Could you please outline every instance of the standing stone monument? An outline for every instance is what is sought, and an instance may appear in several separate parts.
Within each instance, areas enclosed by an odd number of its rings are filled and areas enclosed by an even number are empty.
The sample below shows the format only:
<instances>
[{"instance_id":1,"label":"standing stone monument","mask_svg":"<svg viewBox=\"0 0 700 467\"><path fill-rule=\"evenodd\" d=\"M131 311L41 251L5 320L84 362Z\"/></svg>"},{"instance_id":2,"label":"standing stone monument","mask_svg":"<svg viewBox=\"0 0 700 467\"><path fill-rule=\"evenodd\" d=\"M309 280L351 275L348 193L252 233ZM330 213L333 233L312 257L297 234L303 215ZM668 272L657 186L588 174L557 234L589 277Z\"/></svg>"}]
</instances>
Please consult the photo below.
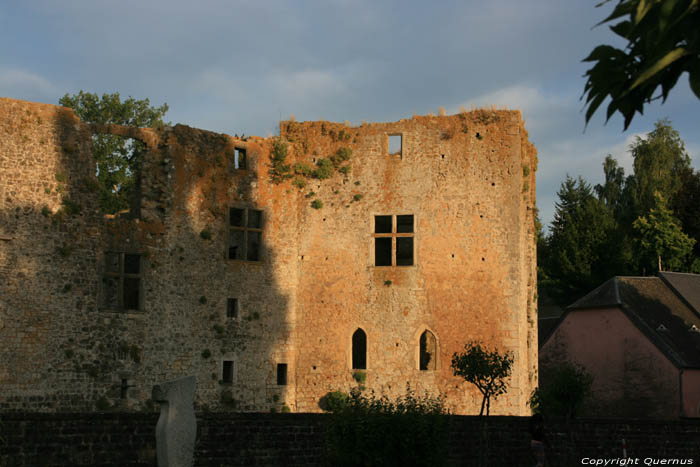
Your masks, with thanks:
<instances>
[{"instance_id":1,"label":"standing stone monument","mask_svg":"<svg viewBox=\"0 0 700 467\"><path fill-rule=\"evenodd\" d=\"M152 399L161 404L161 412L156 428L156 444L158 467L191 467L193 463L194 446L196 435L196 419L193 407L193 401L195 386L195 376L189 376L153 386Z\"/></svg>"}]
</instances>

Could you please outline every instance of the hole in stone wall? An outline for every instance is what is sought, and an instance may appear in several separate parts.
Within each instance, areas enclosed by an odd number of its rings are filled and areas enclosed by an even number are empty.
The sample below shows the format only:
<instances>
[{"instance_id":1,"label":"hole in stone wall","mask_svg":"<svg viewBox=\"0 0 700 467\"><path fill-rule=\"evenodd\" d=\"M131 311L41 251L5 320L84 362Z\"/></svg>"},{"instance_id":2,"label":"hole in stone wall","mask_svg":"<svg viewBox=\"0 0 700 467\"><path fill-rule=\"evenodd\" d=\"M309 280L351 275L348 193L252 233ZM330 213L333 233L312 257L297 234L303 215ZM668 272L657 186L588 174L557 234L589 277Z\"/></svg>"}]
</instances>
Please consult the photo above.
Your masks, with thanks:
<instances>
[{"instance_id":1,"label":"hole in stone wall","mask_svg":"<svg viewBox=\"0 0 700 467\"><path fill-rule=\"evenodd\" d=\"M485 258L483 257L481 258L482 262L485 261Z\"/></svg>"},{"instance_id":2,"label":"hole in stone wall","mask_svg":"<svg viewBox=\"0 0 700 467\"><path fill-rule=\"evenodd\" d=\"M227 317L230 318L237 319L238 317L238 299L236 298L228 298L227 301Z\"/></svg>"},{"instance_id":3,"label":"hole in stone wall","mask_svg":"<svg viewBox=\"0 0 700 467\"><path fill-rule=\"evenodd\" d=\"M493 182L492 181L491 186L495 186L495 182Z\"/></svg>"},{"instance_id":4,"label":"hole in stone wall","mask_svg":"<svg viewBox=\"0 0 700 467\"><path fill-rule=\"evenodd\" d=\"M451 257L453 258L456 256L453 254L451 254Z\"/></svg>"},{"instance_id":5,"label":"hole in stone wall","mask_svg":"<svg viewBox=\"0 0 700 467\"><path fill-rule=\"evenodd\" d=\"M224 360L222 367L222 382L227 383L233 383L233 366L234 362L229 360Z\"/></svg>"},{"instance_id":6,"label":"hole in stone wall","mask_svg":"<svg viewBox=\"0 0 700 467\"><path fill-rule=\"evenodd\" d=\"M365 333L360 327L353 333L352 340L352 369L366 369L366 358L367 338Z\"/></svg>"},{"instance_id":7,"label":"hole in stone wall","mask_svg":"<svg viewBox=\"0 0 700 467\"><path fill-rule=\"evenodd\" d=\"M445 157L444 153L443 155L442 153L441 158L444 159Z\"/></svg>"},{"instance_id":8,"label":"hole in stone wall","mask_svg":"<svg viewBox=\"0 0 700 467\"><path fill-rule=\"evenodd\" d=\"M426 330L420 335L419 346L420 359L419 366L420 370L424 371L436 369L436 340L434 335L430 331Z\"/></svg>"},{"instance_id":9,"label":"hole in stone wall","mask_svg":"<svg viewBox=\"0 0 700 467\"><path fill-rule=\"evenodd\" d=\"M281 363L277 364L277 385L287 385L287 364L285 363Z\"/></svg>"},{"instance_id":10,"label":"hole in stone wall","mask_svg":"<svg viewBox=\"0 0 700 467\"><path fill-rule=\"evenodd\" d=\"M395 134L393 135L388 135L388 151L389 155L402 155L402 134Z\"/></svg>"},{"instance_id":11,"label":"hole in stone wall","mask_svg":"<svg viewBox=\"0 0 700 467\"><path fill-rule=\"evenodd\" d=\"M234 168L237 169L242 170L247 168L246 148L234 148Z\"/></svg>"}]
</instances>

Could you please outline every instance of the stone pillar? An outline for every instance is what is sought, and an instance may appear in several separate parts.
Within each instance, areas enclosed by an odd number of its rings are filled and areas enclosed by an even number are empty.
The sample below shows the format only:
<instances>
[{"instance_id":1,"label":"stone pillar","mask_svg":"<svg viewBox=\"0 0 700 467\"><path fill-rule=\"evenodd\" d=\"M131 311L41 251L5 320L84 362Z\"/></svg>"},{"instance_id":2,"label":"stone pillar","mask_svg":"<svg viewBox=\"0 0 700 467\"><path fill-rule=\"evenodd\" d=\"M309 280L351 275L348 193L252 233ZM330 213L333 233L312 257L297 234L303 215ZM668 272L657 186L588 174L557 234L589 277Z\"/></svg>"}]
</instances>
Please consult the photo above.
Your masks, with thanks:
<instances>
[{"instance_id":1,"label":"stone pillar","mask_svg":"<svg viewBox=\"0 0 700 467\"><path fill-rule=\"evenodd\" d=\"M193 401L195 386L195 376L190 376L153 386L152 399L161 404L161 412L156 428L156 443L158 467L191 467L193 463L194 446L196 435L196 419L193 407Z\"/></svg>"}]
</instances>

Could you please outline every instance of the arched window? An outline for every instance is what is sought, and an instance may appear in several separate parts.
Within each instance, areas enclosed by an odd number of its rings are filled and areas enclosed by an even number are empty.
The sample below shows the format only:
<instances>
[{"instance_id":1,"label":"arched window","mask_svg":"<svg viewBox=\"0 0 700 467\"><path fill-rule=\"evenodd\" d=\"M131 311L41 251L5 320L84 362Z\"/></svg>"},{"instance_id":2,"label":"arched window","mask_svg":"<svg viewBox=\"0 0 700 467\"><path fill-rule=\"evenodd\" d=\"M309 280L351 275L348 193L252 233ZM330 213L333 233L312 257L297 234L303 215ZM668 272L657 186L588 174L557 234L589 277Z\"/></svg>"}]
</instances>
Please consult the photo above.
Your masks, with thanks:
<instances>
[{"instance_id":1,"label":"arched window","mask_svg":"<svg viewBox=\"0 0 700 467\"><path fill-rule=\"evenodd\" d=\"M352 369L366 369L367 338L365 332L359 328L353 333L352 340Z\"/></svg>"},{"instance_id":2,"label":"arched window","mask_svg":"<svg viewBox=\"0 0 700 467\"><path fill-rule=\"evenodd\" d=\"M436 369L436 340L434 335L429 330L425 330L420 336L419 345L420 349L419 354L419 369L424 371Z\"/></svg>"}]
</instances>

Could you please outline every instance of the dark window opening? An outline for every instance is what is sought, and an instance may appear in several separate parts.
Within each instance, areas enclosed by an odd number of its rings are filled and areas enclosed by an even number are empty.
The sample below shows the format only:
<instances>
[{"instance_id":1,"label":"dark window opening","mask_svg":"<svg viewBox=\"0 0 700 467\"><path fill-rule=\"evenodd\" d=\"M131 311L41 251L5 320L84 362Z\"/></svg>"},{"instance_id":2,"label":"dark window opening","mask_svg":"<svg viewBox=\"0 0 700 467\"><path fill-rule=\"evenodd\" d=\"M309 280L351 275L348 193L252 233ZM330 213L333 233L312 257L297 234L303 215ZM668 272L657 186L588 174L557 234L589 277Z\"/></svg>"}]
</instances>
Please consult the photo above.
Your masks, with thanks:
<instances>
[{"instance_id":1,"label":"dark window opening","mask_svg":"<svg viewBox=\"0 0 700 467\"><path fill-rule=\"evenodd\" d=\"M285 363L279 363L281 364L277 364L277 385L287 385L287 364Z\"/></svg>"},{"instance_id":2,"label":"dark window opening","mask_svg":"<svg viewBox=\"0 0 700 467\"><path fill-rule=\"evenodd\" d=\"M367 340L365 332L361 329L358 328L353 334L352 339L352 369L366 369L366 362Z\"/></svg>"},{"instance_id":3,"label":"dark window opening","mask_svg":"<svg viewBox=\"0 0 700 467\"><path fill-rule=\"evenodd\" d=\"M126 379L121 379L120 392L120 399L126 399L128 394L128 387L129 389L128 380Z\"/></svg>"},{"instance_id":4,"label":"dark window opening","mask_svg":"<svg viewBox=\"0 0 700 467\"><path fill-rule=\"evenodd\" d=\"M396 237L396 262L397 266L413 266L413 237Z\"/></svg>"},{"instance_id":5,"label":"dark window opening","mask_svg":"<svg viewBox=\"0 0 700 467\"><path fill-rule=\"evenodd\" d=\"M397 233L413 233L413 215L397 215Z\"/></svg>"},{"instance_id":6,"label":"dark window opening","mask_svg":"<svg viewBox=\"0 0 700 467\"><path fill-rule=\"evenodd\" d=\"M375 216L375 233L392 233L392 216L388 215L384 215L380 216Z\"/></svg>"},{"instance_id":7,"label":"dark window opening","mask_svg":"<svg viewBox=\"0 0 700 467\"><path fill-rule=\"evenodd\" d=\"M222 378L222 382L227 383L232 383L233 381L233 361L223 361Z\"/></svg>"},{"instance_id":8,"label":"dark window opening","mask_svg":"<svg viewBox=\"0 0 700 467\"><path fill-rule=\"evenodd\" d=\"M394 216L388 215L375 216L375 231L373 235L375 244L374 252L375 258L375 266L414 266L414 236L415 228L413 215L397 215L394 222Z\"/></svg>"},{"instance_id":9,"label":"dark window opening","mask_svg":"<svg viewBox=\"0 0 700 467\"><path fill-rule=\"evenodd\" d=\"M228 258L236 260L257 261L261 261L262 229L263 220L262 217L262 211L251 209L231 208L229 215L229 225Z\"/></svg>"},{"instance_id":10,"label":"dark window opening","mask_svg":"<svg viewBox=\"0 0 700 467\"><path fill-rule=\"evenodd\" d=\"M388 149L389 155L402 155L402 134L396 134L394 135L389 135L388 138L389 140L388 145Z\"/></svg>"},{"instance_id":11,"label":"dark window opening","mask_svg":"<svg viewBox=\"0 0 700 467\"><path fill-rule=\"evenodd\" d=\"M230 318L237 319L238 317L238 299L236 298L228 298L227 303L227 317Z\"/></svg>"},{"instance_id":12,"label":"dark window opening","mask_svg":"<svg viewBox=\"0 0 700 467\"><path fill-rule=\"evenodd\" d=\"M420 350L419 367L421 371L436 370L436 340L434 336L430 331L426 330L421 334L419 344Z\"/></svg>"},{"instance_id":13,"label":"dark window opening","mask_svg":"<svg viewBox=\"0 0 700 467\"><path fill-rule=\"evenodd\" d=\"M103 279L103 303L106 308L116 310L139 310L141 299L140 295L141 289L141 256L137 254L128 254L112 252L107 252L105 258L105 275Z\"/></svg>"},{"instance_id":14,"label":"dark window opening","mask_svg":"<svg viewBox=\"0 0 700 467\"><path fill-rule=\"evenodd\" d=\"M386 238L375 238L375 266L392 266L392 237Z\"/></svg>"},{"instance_id":15,"label":"dark window opening","mask_svg":"<svg viewBox=\"0 0 700 467\"><path fill-rule=\"evenodd\" d=\"M239 169L242 170L247 168L246 149L242 148L235 148L234 153L234 165L235 169Z\"/></svg>"}]
</instances>

